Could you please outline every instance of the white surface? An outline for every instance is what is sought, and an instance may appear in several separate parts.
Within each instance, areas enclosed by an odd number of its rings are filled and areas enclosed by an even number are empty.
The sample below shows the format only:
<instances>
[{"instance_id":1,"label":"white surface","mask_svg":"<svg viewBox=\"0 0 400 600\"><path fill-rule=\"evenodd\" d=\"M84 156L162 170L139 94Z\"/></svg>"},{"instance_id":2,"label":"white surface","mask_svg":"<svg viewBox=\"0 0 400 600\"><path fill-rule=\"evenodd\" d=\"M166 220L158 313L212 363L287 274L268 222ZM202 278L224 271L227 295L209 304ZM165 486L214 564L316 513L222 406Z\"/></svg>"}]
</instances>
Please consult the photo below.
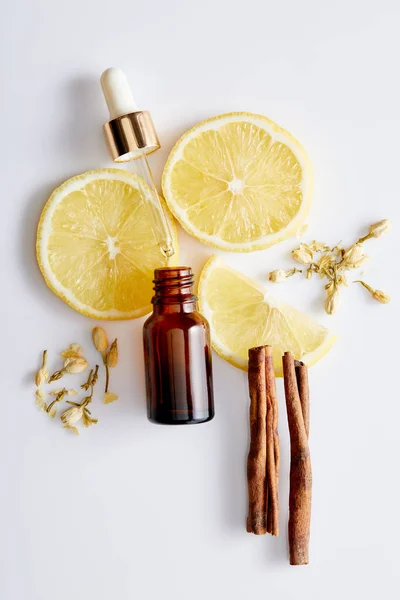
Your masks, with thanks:
<instances>
[{"instance_id":1,"label":"white surface","mask_svg":"<svg viewBox=\"0 0 400 600\"><path fill-rule=\"evenodd\" d=\"M399 537L398 426L400 414L398 393L399 263L398 257L400 98L398 71L400 13L397 1L277 2L119 1L111 5L103 0L57 2L16 0L2 4L1 27L1 231L1 393L2 397L0 597L4 600L83 600L260 598L317 600L395 598L399 588ZM144 107L152 113L163 148L150 160L158 179L171 146L186 129L201 119L234 109L263 113L294 133L303 143L315 167L315 190L307 237L349 243L371 222L388 216L396 223L392 234L368 245L372 258L364 278L394 296L390 306L376 304L357 286L344 292L342 309L334 319L323 316L318 282L294 281L273 290L338 330L339 340L329 356L311 371L312 398L311 445L314 476L311 565L297 568L288 566L286 546L288 444L282 385L279 389L281 409L282 470L280 492L282 510L280 539L250 536L245 531L246 504L247 396L246 375L215 357L216 419L207 425L184 428L159 428L146 421L141 340L142 320L107 324L108 334L120 338L121 362L113 374L113 389L121 398L114 406L93 405L99 424L75 438L39 413L34 404L32 378L42 347L49 347L51 369L57 365L55 354L71 341L83 342L92 362L97 358L90 345L91 322L62 303L46 287L36 265L34 253L35 228L43 203L57 184L83 170L110 165L100 128L107 116L99 82L100 73L111 63L124 69ZM263 279L269 270L286 264L292 241L258 254L226 257L227 262ZM180 234L182 263L190 263L197 271L211 250Z\"/></svg>"},{"instance_id":2,"label":"white surface","mask_svg":"<svg viewBox=\"0 0 400 600\"><path fill-rule=\"evenodd\" d=\"M125 114L136 111L138 108L133 98L130 86L126 76L122 70L118 68L112 67L104 71L101 77L101 84L103 92L109 112L109 118L113 119Z\"/></svg>"}]
</instances>

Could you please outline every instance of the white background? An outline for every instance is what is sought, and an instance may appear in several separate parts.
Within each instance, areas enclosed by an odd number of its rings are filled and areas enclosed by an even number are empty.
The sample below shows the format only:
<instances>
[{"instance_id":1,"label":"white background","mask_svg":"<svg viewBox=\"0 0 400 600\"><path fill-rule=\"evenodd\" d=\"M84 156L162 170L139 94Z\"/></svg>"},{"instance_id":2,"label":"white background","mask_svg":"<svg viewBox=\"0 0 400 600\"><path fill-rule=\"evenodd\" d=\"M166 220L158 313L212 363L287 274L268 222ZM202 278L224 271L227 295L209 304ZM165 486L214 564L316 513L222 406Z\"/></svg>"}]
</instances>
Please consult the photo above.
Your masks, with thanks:
<instances>
[{"instance_id":1,"label":"white background","mask_svg":"<svg viewBox=\"0 0 400 600\"><path fill-rule=\"evenodd\" d=\"M233 598L318 599L396 597L399 589L399 398L398 394L399 282L399 106L400 11L397 1L274 1L92 1L16 0L1 3L1 220L0 368L1 374L0 597L4 600L96 600ZM141 338L142 320L106 324L109 337L119 336L121 361L113 373L113 390L121 396L119 402L108 406L92 404L99 423L76 438L36 410L32 378L44 346L49 349L51 369L57 366L56 354L72 341L82 342L92 363L97 359L89 341L93 322L72 310L48 290L36 265L34 245L38 216L51 191L66 178L88 169L110 166L100 127L108 116L99 85L99 74L110 65L125 69L140 107L151 110L163 147L151 160L157 183L170 148L185 130L204 118L237 109L263 113L296 135L307 149L315 170L314 198L306 239L350 243L373 221L388 217L395 222L391 235L368 244L372 259L365 269L365 279L394 296L390 306L379 305L356 285L344 291L340 313L331 318L322 312L321 284L301 280L274 287L273 291L337 331L340 338L327 357L310 372L312 396L311 445L314 478L312 530L309 567L289 567L287 554L288 436L281 381L279 385L282 452L280 538L250 536L245 530L247 495L245 473L248 401L246 375L214 355L216 418L204 426L182 428L158 427L146 421ZM268 270L291 263L287 257L296 239L252 255L224 255L228 263L265 282ZM198 271L212 251L180 231L181 261Z\"/></svg>"}]
</instances>

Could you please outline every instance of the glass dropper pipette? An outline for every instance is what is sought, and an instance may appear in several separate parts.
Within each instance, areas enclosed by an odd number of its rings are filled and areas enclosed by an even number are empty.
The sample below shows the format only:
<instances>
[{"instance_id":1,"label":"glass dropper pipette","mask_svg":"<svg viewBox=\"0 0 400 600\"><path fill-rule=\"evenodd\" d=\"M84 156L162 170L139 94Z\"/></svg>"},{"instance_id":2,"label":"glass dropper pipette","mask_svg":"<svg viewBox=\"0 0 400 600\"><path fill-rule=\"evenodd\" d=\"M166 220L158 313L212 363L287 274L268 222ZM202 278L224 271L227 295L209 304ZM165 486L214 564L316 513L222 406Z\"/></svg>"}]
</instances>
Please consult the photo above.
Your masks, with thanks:
<instances>
[{"instance_id":1,"label":"glass dropper pipette","mask_svg":"<svg viewBox=\"0 0 400 600\"><path fill-rule=\"evenodd\" d=\"M101 85L111 118L103 127L110 154L115 162L126 163L138 175L142 178L147 186L141 186L141 193L143 201L147 209L153 232L161 252L167 257L173 256L175 251L169 226L156 189L146 155L160 148L160 144L150 114L146 111L139 110L134 100L126 77L122 70L115 68L109 68L101 75Z\"/></svg>"}]
</instances>

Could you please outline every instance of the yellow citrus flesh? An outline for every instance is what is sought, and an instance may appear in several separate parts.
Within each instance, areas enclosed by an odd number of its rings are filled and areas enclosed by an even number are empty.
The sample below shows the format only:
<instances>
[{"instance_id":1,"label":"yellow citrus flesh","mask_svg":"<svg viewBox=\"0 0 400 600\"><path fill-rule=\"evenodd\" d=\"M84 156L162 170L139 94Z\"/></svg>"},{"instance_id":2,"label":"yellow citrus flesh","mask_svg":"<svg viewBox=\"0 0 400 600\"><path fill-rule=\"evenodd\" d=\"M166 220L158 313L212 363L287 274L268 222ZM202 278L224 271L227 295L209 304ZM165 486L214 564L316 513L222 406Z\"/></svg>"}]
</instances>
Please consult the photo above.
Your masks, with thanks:
<instances>
[{"instance_id":1,"label":"yellow citrus flesh","mask_svg":"<svg viewBox=\"0 0 400 600\"><path fill-rule=\"evenodd\" d=\"M300 228L306 218L311 200L312 182L312 170L310 162L300 143L289 133L265 117L248 113L229 113L203 122L184 134L172 150L164 170L162 183L164 196L172 212L186 230L204 243L228 251L246 252L265 248L290 236Z\"/></svg>"},{"instance_id":2,"label":"yellow citrus flesh","mask_svg":"<svg viewBox=\"0 0 400 600\"><path fill-rule=\"evenodd\" d=\"M39 223L37 237L37 257L40 268L49 287L60 297L78 311L97 319L126 319L138 317L150 312L151 306L153 272L155 268L175 264L177 253L169 260L162 255L154 237L148 215L148 208L143 201L140 189L151 196L151 191L141 179L126 171L115 169L102 169L84 173L70 179L54 191L44 208ZM177 252L176 229L171 218L167 215Z\"/></svg>"},{"instance_id":3,"label":"yellow citrus flesh","mask_svg":"<svg viewBox=\"0 0 400 600\"><path fill-rule=\"evenodd\" d=\"M201 274L199 285L199 296L200 310L209 321L211 329L212 344L217 353L236 367L247 369L248 348L267 344L272 346L276 375L282 376L282 356L285 351L291 351L295 358L303 361L309 366L325 355L336 339L327 329L293 307L272 298L266 290L255 282L227 266L214 255L205 265Z\"/></svg>"}]
</instances>

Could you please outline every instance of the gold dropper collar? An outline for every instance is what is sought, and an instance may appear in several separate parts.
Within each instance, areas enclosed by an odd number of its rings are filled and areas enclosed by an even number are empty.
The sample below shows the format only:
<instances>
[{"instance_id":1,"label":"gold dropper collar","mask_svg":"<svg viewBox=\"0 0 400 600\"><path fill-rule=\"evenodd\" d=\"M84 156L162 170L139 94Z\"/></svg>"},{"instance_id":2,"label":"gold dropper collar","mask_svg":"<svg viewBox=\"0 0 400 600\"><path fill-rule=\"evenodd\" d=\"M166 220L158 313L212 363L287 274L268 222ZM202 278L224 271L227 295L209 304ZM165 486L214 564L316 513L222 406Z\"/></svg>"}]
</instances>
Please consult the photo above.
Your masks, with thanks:
<instances>
[{"instance_id":1,"label":"gold dropper collar","mask_svg":"<svg viewBox=\"0 0 400 600\"><path fill-rule=\"evenodd\" d=\"M112 157L115 162L126 162L151 153L159 149L160 143L150 113L147 111L138 110L127 114L121 115L112 119L103 125L106 142Z\"/></svg>"}]
</instances>

